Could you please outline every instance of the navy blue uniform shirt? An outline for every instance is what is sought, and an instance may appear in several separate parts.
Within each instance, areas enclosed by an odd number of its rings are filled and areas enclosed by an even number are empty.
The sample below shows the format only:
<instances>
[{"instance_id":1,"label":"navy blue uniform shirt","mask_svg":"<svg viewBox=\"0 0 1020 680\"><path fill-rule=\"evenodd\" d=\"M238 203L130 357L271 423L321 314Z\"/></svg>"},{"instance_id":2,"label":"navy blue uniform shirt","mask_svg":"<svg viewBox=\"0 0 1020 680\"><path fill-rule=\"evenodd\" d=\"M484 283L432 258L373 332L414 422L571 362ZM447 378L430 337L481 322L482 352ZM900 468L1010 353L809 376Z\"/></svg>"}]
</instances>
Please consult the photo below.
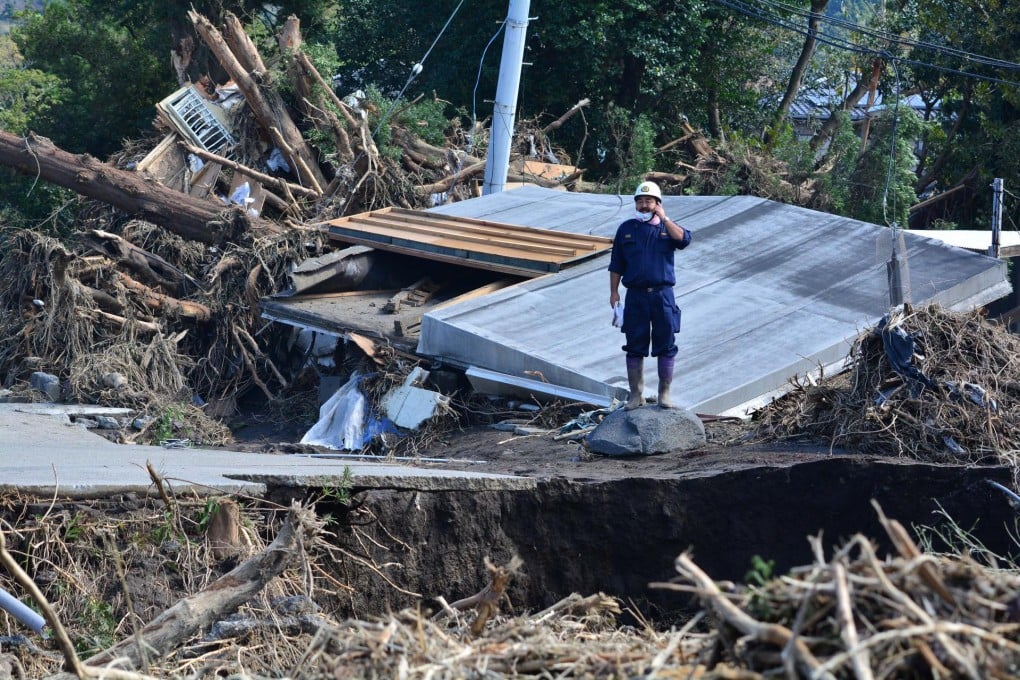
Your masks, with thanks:
<instances>
[{"instance_id":1,"label":"navy blue uniform shirt","mask_svg":"<svg viewBox=\"0 0 1020 680\"><path fill-rule=\"evenodd\" d=\"M674 251L686 248L691 243L691 231L684 229L685 238L677 241L671 237L662 221L656 225L630 218L618 227L614 240L608 271L621 275L621 283L627 288L640 288L662 286L672 287L675 283Z\"/></svg>"}]
</instances>

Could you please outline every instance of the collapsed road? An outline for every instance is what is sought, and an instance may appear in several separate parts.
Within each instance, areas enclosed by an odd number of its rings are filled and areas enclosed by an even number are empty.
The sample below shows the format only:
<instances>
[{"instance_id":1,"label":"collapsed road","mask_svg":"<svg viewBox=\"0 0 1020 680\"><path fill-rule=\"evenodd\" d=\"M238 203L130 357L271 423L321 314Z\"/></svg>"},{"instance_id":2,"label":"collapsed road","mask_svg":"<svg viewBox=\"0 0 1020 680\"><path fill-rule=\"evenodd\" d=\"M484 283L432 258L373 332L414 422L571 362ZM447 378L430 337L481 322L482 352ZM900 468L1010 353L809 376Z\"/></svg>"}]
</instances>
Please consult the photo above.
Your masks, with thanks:
<instances>
[{"instance_id":1,"label":"collapsed road","mask_svg":"<svg viewBox=\"0 0 1020 680\"><path fill-rule=\"evenodd\" d=\"M529 439L530 450L498 433L467 441L455 456L450 445L434 448L444 462L410 464L345 457L118 445L68 422L74 407L39 404L0 404L0 473L8 512L24 513L24 506L10 499L36 498L36 502L160 504L154 471L174 496L233 497L258 510L318 498L317 511L338 521L332 541L353 558L333 563L334 577L350 589L334 615L374 616L441 596L466 596L485 587L484 558L501 564L517 554L525 564L507 592L514 607L524 611L544 607L571 593L605 592L629 602L656 620L669 620L690 604L687 595L648 589L651 582L668 579L676 556L689 549L715 578L742 582L755 557L774 561L779 572L811 559L808 536L820 536L825 546L836 545L855 534L882 535L871 501L910 527L939 526L951 518L995 554L1007 555L1016 550L1008 531L1016 517L1007 501L988 481L1009 485L1012 471L1004 466L945 465L853 455L811 446L707 443L701 450L635 459L581 458L570 448ZM323 491L343 484L346 475L350 485L350 502L342 505Z\"/></svg>"}]
</instances>

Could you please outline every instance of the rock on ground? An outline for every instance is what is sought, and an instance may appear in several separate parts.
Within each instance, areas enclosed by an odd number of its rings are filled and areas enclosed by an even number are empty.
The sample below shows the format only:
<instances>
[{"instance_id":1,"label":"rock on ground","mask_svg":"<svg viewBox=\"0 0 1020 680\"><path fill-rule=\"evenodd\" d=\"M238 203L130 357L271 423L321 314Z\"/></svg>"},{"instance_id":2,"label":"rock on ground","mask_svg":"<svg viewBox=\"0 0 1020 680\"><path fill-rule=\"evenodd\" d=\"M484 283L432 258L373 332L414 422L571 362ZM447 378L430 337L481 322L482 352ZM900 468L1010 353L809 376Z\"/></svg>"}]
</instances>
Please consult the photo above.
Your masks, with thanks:
<instances>
[{"instance_id":1,"label":"rock on ground","mask_svg":"<svg viewBox=\"0 0 1020 680\"><path fill-rule=\"evenodd\" d=\"M685 409L665 409L654 406L646 406L631 411L617 410L609 414L586 438L587 447L591 452L613 456L650 455L690 450L704 446L706 442L705 426L695 414Z\"/></svg>"}]
</instances>

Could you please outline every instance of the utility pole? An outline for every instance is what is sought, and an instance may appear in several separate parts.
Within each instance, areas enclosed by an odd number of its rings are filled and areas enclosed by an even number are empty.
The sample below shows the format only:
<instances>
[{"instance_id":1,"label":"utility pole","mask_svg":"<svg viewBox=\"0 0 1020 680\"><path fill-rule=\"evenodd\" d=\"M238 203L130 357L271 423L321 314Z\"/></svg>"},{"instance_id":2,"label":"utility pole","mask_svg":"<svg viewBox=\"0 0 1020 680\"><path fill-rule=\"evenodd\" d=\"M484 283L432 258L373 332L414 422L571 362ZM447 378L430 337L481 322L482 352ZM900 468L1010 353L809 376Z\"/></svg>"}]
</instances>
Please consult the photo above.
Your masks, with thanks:
<instances>
[{"instance_id":1,"label":"utility pole","mask_svg":"<svg viewBox=\"0 0 1020 680\"><path fill-rule=\"evenodd\" d=\"M896 222L893 222L890 231L890 241L891 249L890 258L886 263L886 268L890 307L897 307L910 302L910 280L909 265L904 237Z\"/></svg>"},{"instance_id":2,"label":"utility pole","mask_svg":"<svg viewBox=\"0 0 1020 680\"><path fill-rule=\"evenodd\" d=\"M992 242L988 252L989 255L996 258L1000 258L1000 240L1002 213L1002 197L1004 190L1003 179L999 178L995 178L992 183L993 191L992 235Z\"/></svg>"},{"instance_id":3,"label":"utility pole","mask_svg":"<svg viewBox=\"0 0 1020 680\"><path fill-rule=\"evenodd\" d=\"M524 50L530 0L510 0L508 14L505 21L503 50L502 54L484 178L483 194L499 193L503 190L506 183L515 119L515 114Z\"/></svg>"}]
</instances>

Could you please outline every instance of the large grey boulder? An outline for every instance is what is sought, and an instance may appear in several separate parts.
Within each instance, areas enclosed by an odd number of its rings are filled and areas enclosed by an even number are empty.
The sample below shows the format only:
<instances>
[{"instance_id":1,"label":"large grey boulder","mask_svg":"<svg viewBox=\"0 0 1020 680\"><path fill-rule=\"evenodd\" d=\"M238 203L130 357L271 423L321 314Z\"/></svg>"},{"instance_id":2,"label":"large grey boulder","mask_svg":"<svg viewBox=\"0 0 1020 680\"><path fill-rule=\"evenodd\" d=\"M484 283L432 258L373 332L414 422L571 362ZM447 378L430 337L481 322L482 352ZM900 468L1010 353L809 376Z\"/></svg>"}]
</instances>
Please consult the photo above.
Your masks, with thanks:
<instances>
[{"instance_id":1,"label":"large grey boulder","mask_svg":"<svg viewBox=\"0 0 1020 680\"><path fill-rule=\"evenodd\" d=\"M681 408L663 409L653 404L630 411L619 409L610 413L585 439L587 447L591 452L612 456L626 456L649 455L692 450L706 445L706 437L703 423L693 412Z\"/></svg>"}]
</instances>

